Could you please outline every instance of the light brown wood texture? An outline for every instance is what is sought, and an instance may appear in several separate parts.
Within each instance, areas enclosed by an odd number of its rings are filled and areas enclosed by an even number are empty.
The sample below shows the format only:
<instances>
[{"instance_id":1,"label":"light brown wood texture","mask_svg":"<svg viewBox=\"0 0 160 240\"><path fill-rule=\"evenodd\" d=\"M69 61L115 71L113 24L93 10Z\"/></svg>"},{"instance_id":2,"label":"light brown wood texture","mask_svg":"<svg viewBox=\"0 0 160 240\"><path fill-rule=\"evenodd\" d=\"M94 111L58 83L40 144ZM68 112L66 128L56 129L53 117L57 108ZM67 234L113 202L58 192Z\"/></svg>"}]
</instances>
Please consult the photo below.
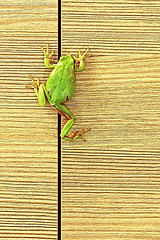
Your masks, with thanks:
<instances>
[{"instance_id":1,"label":"light brown wood texture","mask_svg":"<svg viewBox=\"0 0 160 240\"><path fill-rule=\"evenodd\" d=\"M76 56L78 49L84 50L89 46L92 57L86 58L85 72L77 73L77 92L67 105L77 118L75 128L92 127L91 131L86 134L86 142L79 140L71 143L63 141L62 148L62 240L80 239L87 240L119 240L160 239L160 183L159 179L160 169L160 154L159 150L160 144L160 111L159 107L160 99L160 73L159 68L160 56L159 52L160 42L159 34L160 26L160 1L124 1L77 0L62 0L62 46L63 54L70 52Z\"/></svg>"},{"instance_id":2,"label":"light brown wood texture","mask_svg":"<svg viewBox=\"0 0 160 240\"><path fill-rule=\"evenodd\" d=\"M46 70L43 61L43 53L39 46L46 46L47 42L51 44L51 48L55 51L55 59L57 59L57 42L58 38L57 19L57 1L50 0L42 1L2 1L0 5L0 20L1 24L0 31L0 66L0 140L1 144L0 151L0 239L31 239L57 239L57 113L51 107L41 108L38 103L34 90L24 86L31 83L28 74L32 74L34 79L40 76L40 80L45 81L50 71Z\"/></svg>"}]
</instances>

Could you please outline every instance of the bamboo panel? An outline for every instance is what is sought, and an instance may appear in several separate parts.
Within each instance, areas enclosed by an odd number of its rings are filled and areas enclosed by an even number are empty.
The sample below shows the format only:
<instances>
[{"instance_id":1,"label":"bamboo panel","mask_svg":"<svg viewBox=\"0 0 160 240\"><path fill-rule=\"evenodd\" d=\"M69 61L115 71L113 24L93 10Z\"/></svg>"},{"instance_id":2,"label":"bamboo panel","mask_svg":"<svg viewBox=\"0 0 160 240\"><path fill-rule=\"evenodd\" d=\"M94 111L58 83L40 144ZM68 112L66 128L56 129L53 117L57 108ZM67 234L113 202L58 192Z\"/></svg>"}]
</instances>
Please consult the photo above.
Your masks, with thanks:
<instances>
[{"instance_id":1,"label":"bamboo panel","mask_svg":"<svg viewBox=\"0 0 160 240\"><path fill-rule=\"evenodd\" d=\"M62 0L62 46L63 54L70 52L76 56L78 49L85 50L88 46L93 57L86 58L85 72L77 73L77 91L74 97L66 104L76 117L75 129L91 127L91 131L86 134L86 142L79 140L72 142L63 141L62 148L62 240L81 239L91 240L96 239L115 240L160 239L159 229L160 223L160 184L159 180L160 168L160 154L159 150L160 144L159 104L160 82L159 62L160 58L159 50L160 44L159 36L160 24L160 1L115 1L86 0L82 1Z\"/></svg>"},{"instance_id":2,"label":"bamboo panel","mask_svg":"<svg viewBox=\"0 0 160 240\"><path fill-rule=\"evenodd\" d=\"M57 1L52 1L48 0L44 1L2 1L0 7L1 16L0 19L1 25L0 30L0 54L1 58L0 81L0 140L1 144L0 151L0 239L47 239L57 239L57 115L51 107L41 108L39 105L33 89L26 88L25 85L30 84L30 80L27 74L32 74L33 78L40 77L40 80L45 81L49 73L45 68L43 62L43 53L39 46L44 46L49 42L57 57Z\"/></svg>"}]
</instances>

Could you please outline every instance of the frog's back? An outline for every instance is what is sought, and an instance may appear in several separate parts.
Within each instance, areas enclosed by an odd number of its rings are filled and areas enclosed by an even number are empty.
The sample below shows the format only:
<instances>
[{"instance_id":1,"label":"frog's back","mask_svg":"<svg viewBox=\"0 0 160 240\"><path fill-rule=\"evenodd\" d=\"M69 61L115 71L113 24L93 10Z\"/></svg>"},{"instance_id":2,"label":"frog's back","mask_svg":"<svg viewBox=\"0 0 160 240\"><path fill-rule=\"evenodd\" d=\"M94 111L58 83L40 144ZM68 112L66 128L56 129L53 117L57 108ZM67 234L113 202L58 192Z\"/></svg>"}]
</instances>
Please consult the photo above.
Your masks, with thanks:
<instances>
[{"instance_id":1,"label":"frog's back","mask_svg":"<svg viewBox=\"0 0 160 240\"><path fill-rule=\"evenodd\" d=\"M57 102L62 103L66 101L68 97L70 100L75 91L75 85L74 66L74 61L70 54L60 58L60 60L56 66L50 74L49 78L46 85L47 90L51 96L52 102Z\"/></svg>"}]
</instances>

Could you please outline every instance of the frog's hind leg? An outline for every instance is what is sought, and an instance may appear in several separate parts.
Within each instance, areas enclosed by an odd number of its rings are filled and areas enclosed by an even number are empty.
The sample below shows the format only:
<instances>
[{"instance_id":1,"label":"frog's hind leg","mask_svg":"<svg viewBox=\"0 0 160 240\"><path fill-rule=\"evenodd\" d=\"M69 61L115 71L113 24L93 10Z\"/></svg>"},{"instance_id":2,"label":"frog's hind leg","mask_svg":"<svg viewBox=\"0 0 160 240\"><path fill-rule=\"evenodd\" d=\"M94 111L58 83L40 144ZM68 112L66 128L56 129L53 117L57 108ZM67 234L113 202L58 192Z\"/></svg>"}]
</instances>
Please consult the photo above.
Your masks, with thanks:
<instances>
[{"instance_id":1,"label":"frog's hind leg","mask_svg":"<svg viewBox=\"0 0 160 240\"><path fill-rule=\"evenodd\" d=\"M39 77L36 82L35 80L34 80L31 74L29 76L30 80L31 78L32 84L28 85L28 87L30 87L34 88L34 90L37 96L39 104L41 104L39 105L43 107L45 106L46 98L45 96L47 96L48 101L50 97L48 93L44 84L40 84Z\"/></svg>"},{"instance_id":2,"label":"frog's hind leg","mask_svg":"<svg viewBox=\"0 0 160 240\"><path fill-rule=\"evenodd\" d=\"M57 112L61 114L63 116L68 120L64 127L63 128L61 132L61 137L64 138L66 137L67 133L69 133L70 130L74 124L76 118L75 117L68 109L64 104L56 104L56 108ZM67 137L70 138L72 137Z\"/></svg>"},{"instance_id":3,"label":"frog's hind leg","mask_svg":"<svg viewBox=\"0 0 160 240\"><path fill-rule=\"evenodd\" d=\"M90 130L90 128L86 129L84 129L77 131L74 130L73 133L70 133L70 131L72 127L74 124L76 118L75 117L67 108L64 104L59 104L57 105L56 103L56 108L58 113L59 113L63 116L68 120L64 127L63 128L61 132L61 137L65 139L65 140L72 141L73 141L80 137L83 139L81 140L85 140L84 137L84 133ZM69 134L69 136L66 135Z\"/></svg>"}]
</instances>

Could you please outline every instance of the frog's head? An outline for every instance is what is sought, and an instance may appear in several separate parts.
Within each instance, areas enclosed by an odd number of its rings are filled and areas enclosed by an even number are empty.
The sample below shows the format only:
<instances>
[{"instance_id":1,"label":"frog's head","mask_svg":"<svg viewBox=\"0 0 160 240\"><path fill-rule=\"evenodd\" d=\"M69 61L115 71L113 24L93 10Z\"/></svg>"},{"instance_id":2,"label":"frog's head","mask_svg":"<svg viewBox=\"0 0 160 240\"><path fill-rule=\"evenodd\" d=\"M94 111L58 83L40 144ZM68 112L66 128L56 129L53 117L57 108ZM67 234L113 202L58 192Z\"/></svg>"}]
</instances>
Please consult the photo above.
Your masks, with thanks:
<instances>
[{"instance_id":1,"label":"frog's head","mask_svg":"<svg viewBox=\"0 0 160 240\"><path fill-rule=\"evenodd\" d=\"M59 61L62 65L63 64L67 65L71 67L74 66L74 60L71 54L67 54L69 55L63 56L61 57Z\"/></svg>"}]
</instances>

